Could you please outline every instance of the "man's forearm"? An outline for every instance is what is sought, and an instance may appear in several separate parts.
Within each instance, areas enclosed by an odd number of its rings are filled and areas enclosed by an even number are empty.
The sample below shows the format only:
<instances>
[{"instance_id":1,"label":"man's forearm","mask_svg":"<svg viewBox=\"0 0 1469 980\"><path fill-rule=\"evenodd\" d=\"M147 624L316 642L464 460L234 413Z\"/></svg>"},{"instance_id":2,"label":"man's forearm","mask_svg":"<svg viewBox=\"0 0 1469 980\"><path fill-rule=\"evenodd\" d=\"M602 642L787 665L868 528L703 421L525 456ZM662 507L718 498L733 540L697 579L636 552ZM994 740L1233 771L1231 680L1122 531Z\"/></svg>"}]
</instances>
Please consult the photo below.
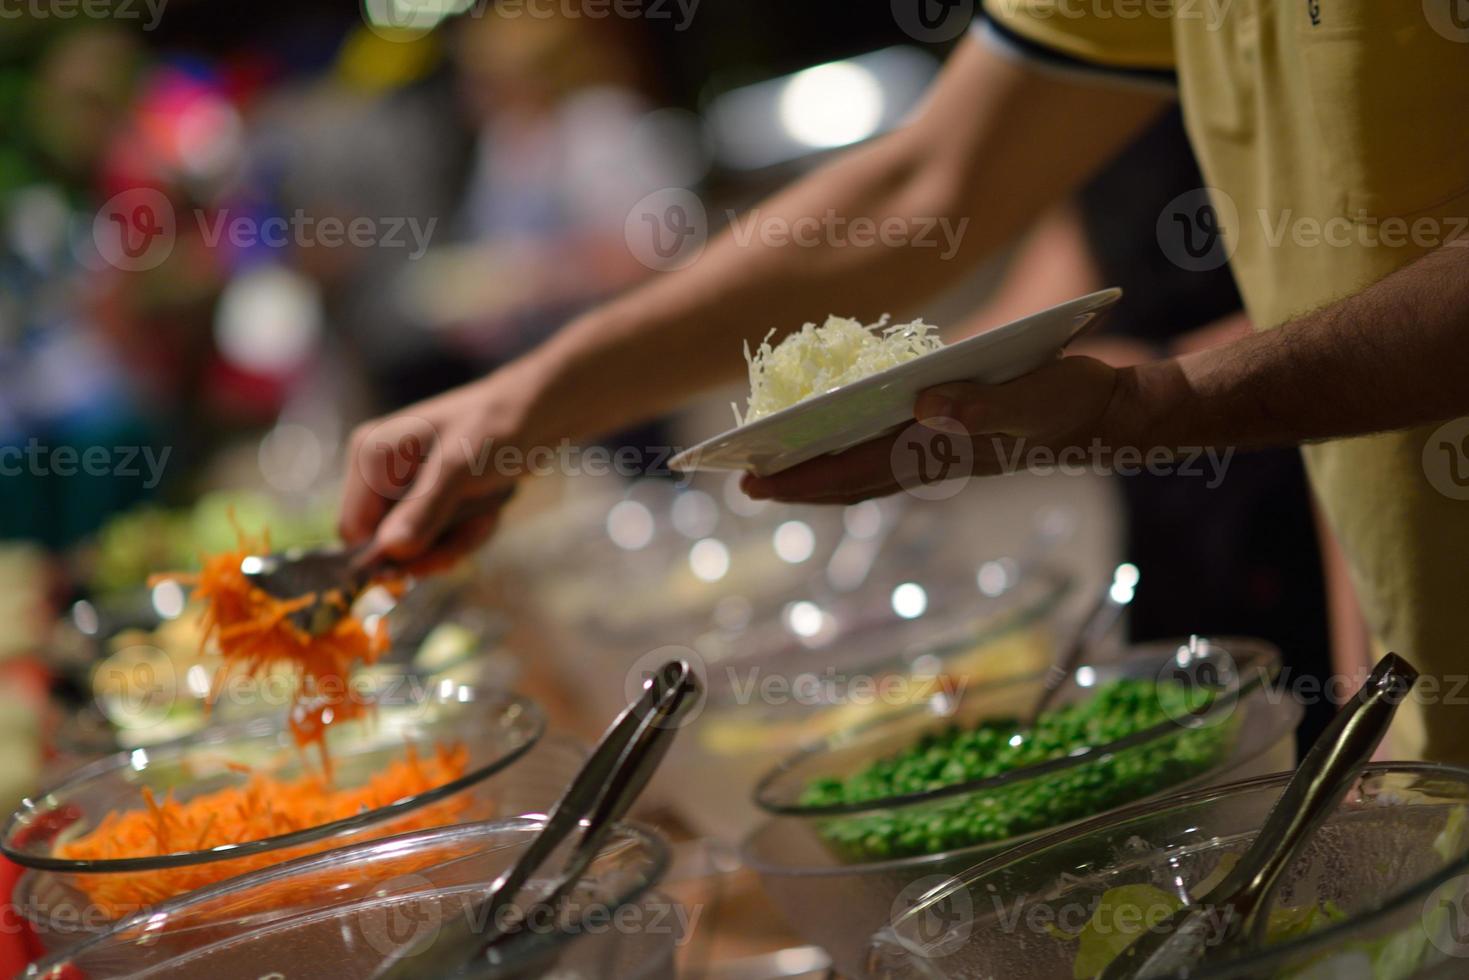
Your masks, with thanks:
<instances>
[{"instance_id":1,"label":"man's forearm","mask_svg":"<svg viewBox=\"0 0 1469 980\"><path fill-rule=\"evenodd\" d=\"M758 230L745 241L726 231L690 268L664 276L579 319L534 353L521 370L541 371L545 384L539 430L580 437L672 409L700 390L738 375L742 342L757 342L773 327L783 332L832 312L872 319L885 312L903 314L1015 237L1045 206L1069 191L1160 111L1162 100L1135 92L1094 90L1033 73L970 43L954 56L924 110L907 128L846 155L763 204L749 220L791 228L833 215L841 222L898 223L913 237L927 229L943 248L818 236L815 243L766 244Z\"/></svg>"},{"instance_id":2,"label":"man's forearm","mask_svg":"<svg viewBox=\"0 0 1469 980\"><path fill-rule=\"evenodd\" d=\"M1139 367L1122 375L1118 419L1108 441L1164 446L1207 445L1245 448L1284 445L1398 429L1469 413L1469 241L1460 240L1428 255L1349 298L1273 329L1212 349Z\"/></svg>"}]
</instances>

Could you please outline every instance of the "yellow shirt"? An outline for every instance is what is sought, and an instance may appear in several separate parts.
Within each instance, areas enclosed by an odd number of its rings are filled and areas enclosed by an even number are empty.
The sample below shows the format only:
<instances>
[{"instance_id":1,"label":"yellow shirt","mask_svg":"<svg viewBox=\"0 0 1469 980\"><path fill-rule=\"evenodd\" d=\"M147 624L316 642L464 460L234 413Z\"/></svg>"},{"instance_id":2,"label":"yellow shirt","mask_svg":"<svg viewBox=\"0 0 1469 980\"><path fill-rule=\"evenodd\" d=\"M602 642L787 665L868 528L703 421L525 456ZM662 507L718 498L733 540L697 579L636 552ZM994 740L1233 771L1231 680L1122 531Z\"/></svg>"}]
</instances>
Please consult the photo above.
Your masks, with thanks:
<instances>
[{"instance_id":1,"label":"yellow shirt","mask_svg":"<svg viewBox=\"0 0 1469 980\"><path fill-rule=\"evenodd\" d=\"M990 42L1056 69L1143 84L1175 83L1187 127L1213 200L1219 232L1208 251L1208 227L1196 210L1205 193L1177 202L1178 213L1158 216L1160 246L1180 264L1229 261L1256 327L1290 329L1289 318L1349 296L1464 232L1469 222L1469 0L985 0L986 20L978 27ZM1469 763L1469 587L1469 418L1455 423L1309 446L1305 453L1312 482L1349 561L1376 642L1405 655L1431 675L1397 725L1407 748L1427 758Z\"/></svg>"}]
</instances>

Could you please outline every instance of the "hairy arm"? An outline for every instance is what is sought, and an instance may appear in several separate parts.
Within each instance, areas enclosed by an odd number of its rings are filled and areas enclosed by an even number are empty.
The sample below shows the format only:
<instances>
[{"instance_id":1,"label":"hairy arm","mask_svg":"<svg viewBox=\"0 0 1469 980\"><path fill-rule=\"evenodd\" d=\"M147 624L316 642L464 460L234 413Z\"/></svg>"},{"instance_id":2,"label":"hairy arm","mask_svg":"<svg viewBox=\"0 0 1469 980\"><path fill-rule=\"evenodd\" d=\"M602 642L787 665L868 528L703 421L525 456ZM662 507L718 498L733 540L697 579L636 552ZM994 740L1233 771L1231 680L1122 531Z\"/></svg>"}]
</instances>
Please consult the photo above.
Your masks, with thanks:
<instances>
[{"instance_id":1,"label":"hairy arm","mask_svg":"<svg viewBox=\"0 0 1469 980\"><path fill-rule=\"evenodd\" d=\"M840 157L759 206L759 221L793 225L834 214L842 220L921 222L941 219L961 231L955 252L874 242L765 243L758 234L744 243L728 232L719 237L692 266L658 279L574 321L535 351L479 382L405 410L424 431L413 435L427 450L408 460L394 460L392 417L360 428L354 437L346 477L340 530L350 543L373 539L376 551L400 558L460 548L489 532L496 506L482 507L509 483L507 475L476 468L473 454L488 441L525 448L601 433L670 410L710 385L733 378L742 369L741 343L836 312L869 318L911 307L1014 238L1031 221L1109 158L1166 105L1162 98L1129 90L1092 88L1039 73L969 41L953 56L918 115L904 128ZM448 544L439 535L455 525L466 531Z\"/></svg>"},{"instance_id":2,"label":"hairy arm","mask_svg":"<svg viewBox=\"0 0 1469 980\"><path fill-rule=\"evenodd\" d=\"M1185 447L1254 448L1289 445L1404 428L1469 413L1469 283L1469 241L1460 238L1349 297L1277 328L1206 349L1132 367L1112 368L1090 357L1072 356L1004 385L950 384L923 392L914 411L917 419L932 428L973 435L973 473L1001 473L1016 459L1016 443L1053 450L1099 447L1104 455L1122 449L1175 451ZM746 477L746 488L753 496L812 502L849 502L896 491L919 477L895 467L893 445L898 435L761 479Z\"/></svg>"}]
</instances>

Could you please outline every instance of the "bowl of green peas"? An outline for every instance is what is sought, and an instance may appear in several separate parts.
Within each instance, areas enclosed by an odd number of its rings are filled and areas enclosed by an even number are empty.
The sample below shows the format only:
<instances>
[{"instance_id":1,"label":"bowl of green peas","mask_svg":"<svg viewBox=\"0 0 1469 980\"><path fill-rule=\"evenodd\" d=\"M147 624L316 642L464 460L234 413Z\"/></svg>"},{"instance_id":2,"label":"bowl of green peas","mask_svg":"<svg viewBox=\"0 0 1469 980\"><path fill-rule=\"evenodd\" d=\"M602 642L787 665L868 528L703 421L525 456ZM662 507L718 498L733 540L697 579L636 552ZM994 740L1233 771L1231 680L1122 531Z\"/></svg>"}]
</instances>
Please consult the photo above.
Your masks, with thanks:
<instances>
[{"instance_id":1,"label":"bowl of green peas","mask_svg":"<svg viewBox=\"0 0 1469 980\"><path fill-rule=\"evenodd\" d=\"M1106 662L1078 668L1033 725L1020 721L1042 693L1044 673L950 690L910 709L808 746L769 772L756 787L755 802L772 817L743 843L744 860L760 875L766 891L803 935L833 951L840 969L857 972L865 939L900 907L943 879L1020 842L1111 810L1177 790L1291 768L1295 762L1293 734L1302 709L1274 688L1280 669L1280 651L1262 640L1191 637L1135 647Z\"/></svg>"}]
</instances>

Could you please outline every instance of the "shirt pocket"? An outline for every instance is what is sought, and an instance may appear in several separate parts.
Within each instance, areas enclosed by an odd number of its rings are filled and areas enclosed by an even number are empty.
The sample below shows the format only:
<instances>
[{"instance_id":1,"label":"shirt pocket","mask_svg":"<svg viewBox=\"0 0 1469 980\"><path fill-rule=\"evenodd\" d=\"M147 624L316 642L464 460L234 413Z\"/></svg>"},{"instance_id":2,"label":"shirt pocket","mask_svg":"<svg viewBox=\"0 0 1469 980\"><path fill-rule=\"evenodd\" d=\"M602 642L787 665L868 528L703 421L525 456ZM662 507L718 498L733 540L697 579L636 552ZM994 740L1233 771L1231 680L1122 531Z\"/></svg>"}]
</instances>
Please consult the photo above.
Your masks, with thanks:
<instances>
[{"instance_id":1,"label":"shirt pocket","mask_svg":"<svg viewBox=\"0 0 1469 980\"><path fill-rule=\"evenodd\" d=\"M1469 44L1456 42L1432 29L1419 0L1322 0L1291 4L1298 18L1295 33L1308 112L1320 145L1321 173L1342 213L1353 219L1411 215L1451 200L1469 190Z\"/></svg>"}]
</instances>

